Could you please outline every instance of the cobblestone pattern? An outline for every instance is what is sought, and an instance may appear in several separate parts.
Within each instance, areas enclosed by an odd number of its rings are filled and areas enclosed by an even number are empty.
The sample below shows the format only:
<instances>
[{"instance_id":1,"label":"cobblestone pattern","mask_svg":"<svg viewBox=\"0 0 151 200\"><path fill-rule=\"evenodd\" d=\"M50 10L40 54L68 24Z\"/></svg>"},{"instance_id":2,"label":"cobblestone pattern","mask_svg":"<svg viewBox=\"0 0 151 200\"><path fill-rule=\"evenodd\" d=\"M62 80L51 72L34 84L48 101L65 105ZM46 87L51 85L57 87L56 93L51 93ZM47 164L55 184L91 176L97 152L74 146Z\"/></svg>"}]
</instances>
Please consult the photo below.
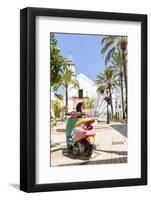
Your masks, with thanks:
<instances>
[{"instance_id":1,"label":"cobblestone pattern","mask_svg":"<svg viewBox=\"0 0 151 200\"><path fill-rule=\"evenodd\" d=\"M51 136L52 142L57 145L51 149L51 154L50 158L51 162L51 166L58 166L77 165L81 165L100 164L104 164L127 163L128 161L128 154L127 133L127 124L117 123L114 122L109 125L105 124L99 124L94 126L96 135L95 137L96 149L93 153L91 158L88 160L75 159L67 157L62 154L62 148L63 150L66 146L65 137L65 132L59 132L53 131ZM62 131L65 124L62 125L60 125L60 129L62 129Z\"/></svg>"}]
</instances>

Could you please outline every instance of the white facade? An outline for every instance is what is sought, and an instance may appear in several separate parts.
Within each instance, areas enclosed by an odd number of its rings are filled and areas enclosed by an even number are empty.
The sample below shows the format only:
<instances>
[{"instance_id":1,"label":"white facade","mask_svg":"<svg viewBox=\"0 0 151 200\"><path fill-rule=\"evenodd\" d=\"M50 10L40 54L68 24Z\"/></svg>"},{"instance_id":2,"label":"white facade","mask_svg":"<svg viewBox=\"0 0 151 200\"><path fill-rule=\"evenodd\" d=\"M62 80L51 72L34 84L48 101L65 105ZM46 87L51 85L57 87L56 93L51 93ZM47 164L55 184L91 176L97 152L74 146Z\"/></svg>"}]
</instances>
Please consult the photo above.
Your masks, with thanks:
<instances>
[{"instance_id":1,"label":"white facade","mask_svg":"<svg viewBox=\"0 0 151 200\"><path fill-rule=\"evenodd\" d=\"M94 108L90 110L90 116L93 117L96 111L100 113L100 118L102 118L102 120L106 120L106 101L105 103L104 98L102 95L98 95L97 91L96 93L97 88L94 82L85 75L86 74L81 73L77 75L76 79L78 80L80 89L83 90L83 98L88 97L92 100L93 100L94 104ZM74 88L71 84L68 89L68 110L69 112L74 110L75 109L73 104L74 104L73 98L77 97L78 99L79 95L79 89ZM69 62L71 70L76 74L75 66L71 55L69 55L67 59ZM83 99L79 99L78 102L83 102ZM64 98L64 103L65 101L65 96Z\"/></svg>"},{"instance_id":2,"label":"white facade","mask_svg":"<svg viewBox=\"0 0 151 200\"><path fill-rule=\"evenodd\" d=\"M106 102L104 101L104 97L102 95L98 95L97 91L96 93L97 88L94 82L91 80L85 75L81 73L77 75L77 79L79 83L80 89L83 90L83 98L88 97L92 100L93 100L94 104L94 108L90 110L90 115L92 118L95 114L95 112L99 112L100 114L100 118L104 119L105 121L106 117ZM68 107L69 111L72 111L74 106L73 105L73 98L76 97L78 98L78 89L74 88L75 87L70 86L68 92ZM84 100L80 99L79 99L78 103L79 102Z\"/></svg>"}]
</instances>

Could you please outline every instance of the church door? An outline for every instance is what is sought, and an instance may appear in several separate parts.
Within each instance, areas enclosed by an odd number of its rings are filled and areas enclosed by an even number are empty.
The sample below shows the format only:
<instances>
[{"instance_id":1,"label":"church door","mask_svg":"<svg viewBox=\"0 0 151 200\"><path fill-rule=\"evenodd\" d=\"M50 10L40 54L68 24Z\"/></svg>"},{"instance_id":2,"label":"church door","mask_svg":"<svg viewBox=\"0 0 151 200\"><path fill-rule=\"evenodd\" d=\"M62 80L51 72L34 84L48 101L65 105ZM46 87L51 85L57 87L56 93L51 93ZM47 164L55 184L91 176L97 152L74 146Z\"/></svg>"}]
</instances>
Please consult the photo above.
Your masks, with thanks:
<instances>
[{"instance_id":1,"label":"church door","mask_svg":"<svg viewBox=\"0 0 151 200\"><path fill-rule=\"evenodd\" d=\"M76 111L78 112L82 112L82 106L83 102L79 102L76 107Z\"/></svg>"}]
</instances>

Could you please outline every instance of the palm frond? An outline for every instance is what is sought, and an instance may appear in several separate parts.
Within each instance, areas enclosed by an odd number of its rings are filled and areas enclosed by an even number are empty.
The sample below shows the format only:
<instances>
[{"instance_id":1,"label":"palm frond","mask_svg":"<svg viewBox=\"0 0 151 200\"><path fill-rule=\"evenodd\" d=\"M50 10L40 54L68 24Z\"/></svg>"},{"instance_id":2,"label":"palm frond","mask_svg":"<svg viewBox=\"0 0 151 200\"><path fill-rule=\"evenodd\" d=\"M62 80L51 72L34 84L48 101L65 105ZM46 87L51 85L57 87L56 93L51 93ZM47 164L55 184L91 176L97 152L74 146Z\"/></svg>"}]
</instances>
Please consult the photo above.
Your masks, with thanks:
<instances>
[{"instance_id":1,"label":"palm frond","mask_svg":"<svg viewBox=\"0 0 151 200\"><path fill-rule=\"evenodd\" d=\"M102 55L103 54L107 51L109 47L112 47L110 46L114 43L111 41L109 41L109 42L105 44L101 50Z\"/></svg>"},{"instance_id":2,"label":"palm frond","mask_svg":"<svg viewBox=\"0 0 151 200\"><path fill-rule=\"evenodd\" d=\"M110 60L115 50L115 47L114 47L110 49L107 53L105 60L105 61L106 66L107 64Z\"/></svg>"},{"instance_id":3,"label":"palm frond","mask_svg":"<svg viewBox=\"0 0 151 200\"><path fill-rule=\"evenodd\" d=\"M105 87L102 85L97 88L97 93L100 94L104 94L105 90Z\"/></svg>"}]
</instances>

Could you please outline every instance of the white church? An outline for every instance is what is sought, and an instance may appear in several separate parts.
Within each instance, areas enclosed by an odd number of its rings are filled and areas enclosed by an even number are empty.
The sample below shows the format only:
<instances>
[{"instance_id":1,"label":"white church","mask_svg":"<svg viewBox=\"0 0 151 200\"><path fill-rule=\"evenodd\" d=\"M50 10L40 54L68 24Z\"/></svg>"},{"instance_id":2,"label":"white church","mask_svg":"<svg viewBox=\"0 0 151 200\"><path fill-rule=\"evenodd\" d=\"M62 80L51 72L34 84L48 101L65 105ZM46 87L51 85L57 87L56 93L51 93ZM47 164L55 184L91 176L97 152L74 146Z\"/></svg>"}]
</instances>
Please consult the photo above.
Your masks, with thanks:
<instances>
[{"instance_id":1,"label":"white church","mask_svg":"<svg viewBox=\"0 0 151 200\"><path fill-rule=\"evenodd\" d=\"M93 81L83 73L77 74L75 69L75 65L73 61L71 54L67 59L71 69L76 75L76 79L78 80L80 88L78 89L75 88L71 85L69 86L68 91L68 111L74 111L83 112L82 107L83 103L88 99L92 100L93 102L93 107L94 108L90 109L89 114L90 117L96 117L96 112L100 121L106 121L107 115L107 105L105 100L104 99L105 96L103 95L98 95L97 91L97 87ZM51 91L51 100L53 100L55 96L52 90ZM65 106L65 95L62 96L63 103ZM113 103L114 106L115 104L114 96L112 97Z\"/></svg>"},{"instance_id":2,"label":"white church","mask_svg":"<svg viewBox=\"0 0 151 200\"><path fill-rule=\"evenodd\" d=\"M96 93L97 88L94 82L84 74L83 73L77 74L76 80L77 79L78 80L80 89L73 88L75 87L70 86L68 92L68 105L69 111L76 110L76 111L80 111L82 108L83 102L89 98L89 99L93 101L94 108L90 109L90 114L89 112L90 117L93 117L97 114L95 113L99 113L101 118L105 120L106 118L106 101L105 103L104 98L102 95L98 95L97 91ZM68 59L67 59L70 65L72 71L76 74L75 65L71 56L69 56Z\"/></svg>"}]
</instances>

